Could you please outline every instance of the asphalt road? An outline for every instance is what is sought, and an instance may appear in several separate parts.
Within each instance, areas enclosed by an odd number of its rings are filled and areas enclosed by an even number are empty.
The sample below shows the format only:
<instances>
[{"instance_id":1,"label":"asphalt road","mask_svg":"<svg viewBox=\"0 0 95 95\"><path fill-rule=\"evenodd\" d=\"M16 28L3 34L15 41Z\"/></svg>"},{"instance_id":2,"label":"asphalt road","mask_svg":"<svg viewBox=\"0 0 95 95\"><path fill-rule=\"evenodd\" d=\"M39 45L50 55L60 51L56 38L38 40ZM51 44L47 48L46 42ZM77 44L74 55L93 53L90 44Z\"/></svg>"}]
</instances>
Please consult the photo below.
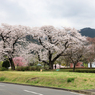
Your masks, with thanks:
<instances>
[{"instance_id":1,"label":"asphalt road","mask_svg":"<svg viewBox=\"0 0 95 95\"><path fill-rule=\"evenodd\" d=\"M0 95L83 95L85 94L81 94L73 92L61 90L52 89L48 88L43 88L30 86L18 85L14 84L0 83Z\"/></svg>"}]
</instances>

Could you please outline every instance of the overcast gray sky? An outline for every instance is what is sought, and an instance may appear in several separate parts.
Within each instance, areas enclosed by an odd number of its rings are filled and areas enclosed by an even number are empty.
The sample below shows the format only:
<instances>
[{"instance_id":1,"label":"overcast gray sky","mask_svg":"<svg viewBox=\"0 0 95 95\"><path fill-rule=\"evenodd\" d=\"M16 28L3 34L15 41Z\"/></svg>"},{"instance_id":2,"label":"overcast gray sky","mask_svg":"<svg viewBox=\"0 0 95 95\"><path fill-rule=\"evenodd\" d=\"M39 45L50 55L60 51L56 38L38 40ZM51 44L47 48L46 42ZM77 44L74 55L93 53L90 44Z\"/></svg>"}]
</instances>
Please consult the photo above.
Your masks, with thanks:
<instances>
[{"instance_id":1,"label":"overcast gray sky","mask_svg":"<svg viewBox=\"0 0 95 95\"><path fill-rule=\"evenodd\" d=\"M95 0L0 0L0 24L2 23L6 23L14 25L18 24L22 25L31 26L29 27L34 27L46 25L52 25L56 27L69 27L73 28L73 27L77 29L81 29L85 27L88 27L95 28Z\"/></svg>"}]
</instances>

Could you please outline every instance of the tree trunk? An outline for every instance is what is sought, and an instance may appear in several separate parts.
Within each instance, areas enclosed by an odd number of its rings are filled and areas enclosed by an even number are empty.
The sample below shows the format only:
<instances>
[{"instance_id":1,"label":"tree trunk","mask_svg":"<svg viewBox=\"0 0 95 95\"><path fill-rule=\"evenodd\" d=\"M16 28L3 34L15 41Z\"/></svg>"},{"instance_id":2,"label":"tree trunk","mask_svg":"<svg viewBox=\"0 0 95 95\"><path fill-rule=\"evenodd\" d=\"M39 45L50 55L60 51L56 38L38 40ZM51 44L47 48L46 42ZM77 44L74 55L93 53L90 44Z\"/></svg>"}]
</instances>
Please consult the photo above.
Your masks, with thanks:
<instances>
[{"instance_id":1,"label":"tree trunk","mask_svg":"<svg viewBox=\"0 0 95 95\"><path fill-rule=\"evenodd\" d=\"M9 60L11 67L12 70L15 70L15 66L12 59L13 58L9 58Z\"/></svg>"},{"instance_id":2,"label":"tree trunk","mask_svg":"<svg viewBox=\"0 0 95 95\"><path fill-rule=\"evenodd\" d=\"M74 73L75 71L75 65L77 64L73 63L74 64L73 71Z\"/></svg>"},{"instance_id":3,"label":"tree trunk","mask_svg":"<svg viewBox=\"0 0 95 95\"><path fill-rule=\"evenodd\" d=\"M50 62L49 65L49 69L53 69L53 62Z\"/></svg>"},{"instance_id":4,"label":"tree trunk","mask_svg":"<svg viewBox=\"0 0 95 95\"><path fill-rule=\"evenodd\" d=\"M90 61L90 68L92 68L92 63Z\"/></svg>"}]
</instances>

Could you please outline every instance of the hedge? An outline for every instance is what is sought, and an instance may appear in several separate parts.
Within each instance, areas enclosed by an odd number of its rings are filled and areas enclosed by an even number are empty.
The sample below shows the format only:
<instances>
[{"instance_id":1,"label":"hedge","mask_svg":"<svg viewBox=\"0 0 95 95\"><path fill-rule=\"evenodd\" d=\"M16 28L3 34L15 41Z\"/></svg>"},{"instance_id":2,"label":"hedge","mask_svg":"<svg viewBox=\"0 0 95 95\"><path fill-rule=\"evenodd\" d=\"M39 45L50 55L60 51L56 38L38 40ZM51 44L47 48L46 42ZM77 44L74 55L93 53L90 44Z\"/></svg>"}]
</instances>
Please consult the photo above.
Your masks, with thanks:
<instances>
[{"instance_id":1,"label":"hedge","mask_svg":"<svg viewBox=\"0 0 95 95\"><path fill-rule=\"evenodd\" d=\"M17 67L16 70L19 71L38 71L42 68L39 66L26 66L24 67Z\"/></svg>"},{"instance_id":2,"label":"hedge","mask_svg":"<svg viewBox=\"0 0 95 95\"><path fill-rule=\"evenodd\" d=\"M95 69L81 69L77 70L76 68L75 72L86 73L95 73ZM73 72L73 70L69 70L69 72Z\"/></svg>"}]
</instances>

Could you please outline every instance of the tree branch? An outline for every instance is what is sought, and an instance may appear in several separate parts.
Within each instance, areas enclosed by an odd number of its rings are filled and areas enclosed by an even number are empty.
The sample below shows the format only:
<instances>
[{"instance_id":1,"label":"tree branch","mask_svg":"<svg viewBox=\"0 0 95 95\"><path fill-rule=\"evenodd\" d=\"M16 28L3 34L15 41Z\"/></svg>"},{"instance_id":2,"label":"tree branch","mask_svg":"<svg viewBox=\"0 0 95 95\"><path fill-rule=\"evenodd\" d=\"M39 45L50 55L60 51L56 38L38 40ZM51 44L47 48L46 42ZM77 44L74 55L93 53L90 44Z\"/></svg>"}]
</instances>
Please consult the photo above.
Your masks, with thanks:
<instances>
[{"instance_id":1,"label":"tree branch","mask_svg":"<svg viewBox=\"0 0 95 95\"><path fill-rule=\"evenodd\" d=\"M40 38L39 39L40 44L44 47L42 48L45 48L47 50L49 49L45 47L45 44L44 46Z\"/></svg>"}]
</instances>

